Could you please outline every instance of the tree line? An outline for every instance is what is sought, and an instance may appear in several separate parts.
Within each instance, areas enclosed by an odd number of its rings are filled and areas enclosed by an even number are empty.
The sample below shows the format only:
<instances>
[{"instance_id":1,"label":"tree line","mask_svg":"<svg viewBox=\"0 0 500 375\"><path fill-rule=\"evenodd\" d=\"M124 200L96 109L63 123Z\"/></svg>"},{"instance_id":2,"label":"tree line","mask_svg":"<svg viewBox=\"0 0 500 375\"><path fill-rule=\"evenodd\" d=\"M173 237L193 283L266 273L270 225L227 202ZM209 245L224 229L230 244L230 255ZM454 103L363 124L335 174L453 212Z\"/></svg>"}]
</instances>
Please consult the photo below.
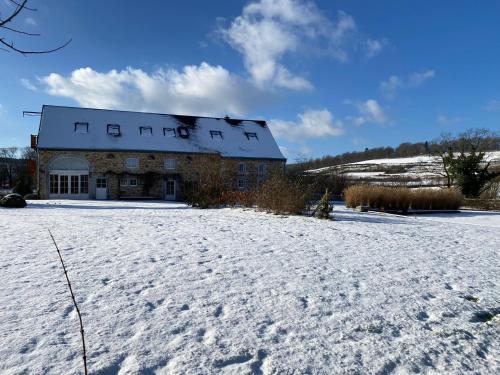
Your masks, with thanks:
<instances>
[{"instance_id":1,"label":"tree line","mask_svg":"<svg viewBox=\"0 0 500 375\"><path fill-rule=\"evenodd\" d=\"M358 151L348 152L337 155L326 155L320 158L303 159L299 160L295 163L287 165L288 170L301 171L358 162L375 159L411 157L422 155L433 155L444 147L455 152L463 151L468 152L472 150L471 145L463 141L465 133L475 132L481 134L481 151L496 151L500 150L500 137L498 133L483 129L472 129L455 136L445 132L440 138L430 141L418 142L414 143L406 142L402 143L396 147L384 146L386 147L367 148L363 151Z\"/></svg>"}]
</instances>

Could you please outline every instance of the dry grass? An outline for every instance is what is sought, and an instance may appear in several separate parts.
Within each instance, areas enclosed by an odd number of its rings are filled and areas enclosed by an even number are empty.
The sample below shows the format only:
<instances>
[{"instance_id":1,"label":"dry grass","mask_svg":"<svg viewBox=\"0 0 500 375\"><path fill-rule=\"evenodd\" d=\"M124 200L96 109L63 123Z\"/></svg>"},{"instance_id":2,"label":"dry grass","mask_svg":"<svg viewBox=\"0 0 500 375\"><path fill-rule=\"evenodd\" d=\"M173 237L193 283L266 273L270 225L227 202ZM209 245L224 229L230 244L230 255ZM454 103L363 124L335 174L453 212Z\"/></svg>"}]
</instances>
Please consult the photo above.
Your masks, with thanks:
<instances>
[{"instance_id":1,"label":"dry grass","mask_svg":"<svg viewBox=\"0 0 500 375\"><path fill-rule=\"evenodd\" d=\"M308 199L308 193L300 183L290 181L283 177L279 176L274 176L264 183L257 194L256 203L258 207L272 213L279 214L302 214L306 207Z\"/></svg>"},{"instance_id":2,"label":"dry grass","mask_svg":"<svg viewBox=\"0 0 500 375\"><path fill-rule=\"evenodd\" d=\"M235 207L239 206L246 207L252 207L255 205L256 201L257 192L253 191L223 191L221 197L221 203L230 207Z\"/></svg>"},{"instance_id":3,"label":"dry grass","mask_svg":"<svg viewBox=\"0 0 500 375\"><path fill-rule=\"evenodd\" d=\"M367 206L371 208L389 211L390 210L406 212L410 209L419 210L455 210L459 208L462 202L463 198L462 194L453 189L432 190L428 189L417 189L411 190L407 188L399 188L378 186L360 185L348 187L344 192L346 207Z\"/></svg>"}]
</instances>

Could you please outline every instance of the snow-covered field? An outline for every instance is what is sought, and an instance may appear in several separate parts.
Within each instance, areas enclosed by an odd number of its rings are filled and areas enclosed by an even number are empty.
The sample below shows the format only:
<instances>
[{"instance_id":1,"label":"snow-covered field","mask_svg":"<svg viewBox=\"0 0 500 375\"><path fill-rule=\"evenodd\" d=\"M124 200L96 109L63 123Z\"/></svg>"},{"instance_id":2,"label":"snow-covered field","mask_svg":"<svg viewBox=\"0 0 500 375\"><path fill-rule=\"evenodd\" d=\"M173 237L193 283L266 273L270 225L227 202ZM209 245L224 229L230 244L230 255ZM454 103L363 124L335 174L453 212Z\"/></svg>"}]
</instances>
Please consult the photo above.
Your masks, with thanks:
<instances>
[{"instance_id":1,"label":"snow-covered field","mask_svg":"<svg viewBox=\"0 0 500 375\"><path fill-rule=\"evenodd\" d=\"M488 313L499 314L500 214L479 212L427 217L403 217L372 213L355 213L336 206L334 213L337 220L328 222L306 217L283 217L242 209L198 210L179 204L152 202L32 201L25 210L0 209L0 374L71 374L81 372L81 348L77 315L71 302L58 258L46 228L50 228L59 244L83 314L91 374L215 374L222 373L245 374L408 374L498 373L500 362L500 327L498 317L487 321Z\"/></svg>"},{"instance_id":2,"label":"snow-covered field","mask_svg":"<svg viewBox=\"0 0 500 375\"><path fill-rule=\"evenodd\" d=\"M333 172L343 174L348 181L355 183L361 183L378 184L417 187L430 187L443 186L445 182L443 175L442 163L438 157L426 155L403 158L397 158L375 159L352 163L310 170L309 173L329 173ZM500 151L492 151L486 153L485 160L491 161L493 167L500 165Z\"/></svg>"}]
</instances>

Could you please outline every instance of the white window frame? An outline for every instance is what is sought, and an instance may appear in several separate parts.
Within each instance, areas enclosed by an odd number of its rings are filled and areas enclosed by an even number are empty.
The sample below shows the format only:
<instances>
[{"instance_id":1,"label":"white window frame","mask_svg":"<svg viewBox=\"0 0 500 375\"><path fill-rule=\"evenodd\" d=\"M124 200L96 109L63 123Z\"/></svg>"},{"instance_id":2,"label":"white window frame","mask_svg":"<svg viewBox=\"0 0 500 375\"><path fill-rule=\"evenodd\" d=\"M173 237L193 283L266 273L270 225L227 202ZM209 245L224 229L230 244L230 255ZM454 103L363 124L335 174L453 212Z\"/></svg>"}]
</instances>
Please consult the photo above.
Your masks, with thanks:
<instances>
[{"instance_id":1,"label":"white window frame","mask_svg":"<svg viewBox=\"0 0 500 375\"><path fill-rule=\"evenodd\" d=\"M139 158L135 157L127 157L126 159L125 157L124 164L126 169L138 169L139 167Z\"/></svg>"},{"instance_id":2,"label":"white window frame","mask_svg":"<svg viewBox=\"0 0 500 375\"><path fill-rule=\"evenodd\" d=\"M176 163L177 165L176 159L169 158L171 159L165 159L164 166L165 169L170 170L175 170L176 168Z\"/></svg>"}]
</instances>

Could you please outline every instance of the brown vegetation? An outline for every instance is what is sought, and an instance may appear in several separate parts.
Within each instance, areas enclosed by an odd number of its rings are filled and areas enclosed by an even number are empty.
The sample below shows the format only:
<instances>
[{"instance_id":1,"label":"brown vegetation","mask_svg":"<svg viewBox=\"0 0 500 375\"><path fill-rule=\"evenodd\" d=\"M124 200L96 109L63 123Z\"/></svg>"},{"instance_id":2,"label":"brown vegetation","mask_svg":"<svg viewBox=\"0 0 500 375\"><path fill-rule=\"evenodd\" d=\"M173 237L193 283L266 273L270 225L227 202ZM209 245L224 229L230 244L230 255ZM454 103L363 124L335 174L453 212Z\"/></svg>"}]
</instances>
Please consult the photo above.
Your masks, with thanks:
<instances>
[{"instance_id":1,"label":"brown vegetation","mask_svg":"<svg viewBox=\"0 0 500 375\"><path fill-rule=\"evenodd\" d=\"M256 202L258 207L272 213L279 214L302 214L307 205L308 199L308 193L304 186L297 182L293 182L281 176L273 176L261 186L258 192Z\"/></svg>"},{"instance_id":2,"label":"brown vegetation","mask_svg":"<svg viewBox=\"0 0 500 375\"><path fill-rule=\"evenodd\" d=\"M374 209L378 209L386 211L398 211L407 212L410 208L414 210L455 210L459 208L463 199L462 194L453 189L443 189L439 190L423 189L417 189L411 190L407 188L400 188L377 186L357 185L349 187L345 191L345 202L347 207L367 206Z\"/></svg>"}]
</instances>

